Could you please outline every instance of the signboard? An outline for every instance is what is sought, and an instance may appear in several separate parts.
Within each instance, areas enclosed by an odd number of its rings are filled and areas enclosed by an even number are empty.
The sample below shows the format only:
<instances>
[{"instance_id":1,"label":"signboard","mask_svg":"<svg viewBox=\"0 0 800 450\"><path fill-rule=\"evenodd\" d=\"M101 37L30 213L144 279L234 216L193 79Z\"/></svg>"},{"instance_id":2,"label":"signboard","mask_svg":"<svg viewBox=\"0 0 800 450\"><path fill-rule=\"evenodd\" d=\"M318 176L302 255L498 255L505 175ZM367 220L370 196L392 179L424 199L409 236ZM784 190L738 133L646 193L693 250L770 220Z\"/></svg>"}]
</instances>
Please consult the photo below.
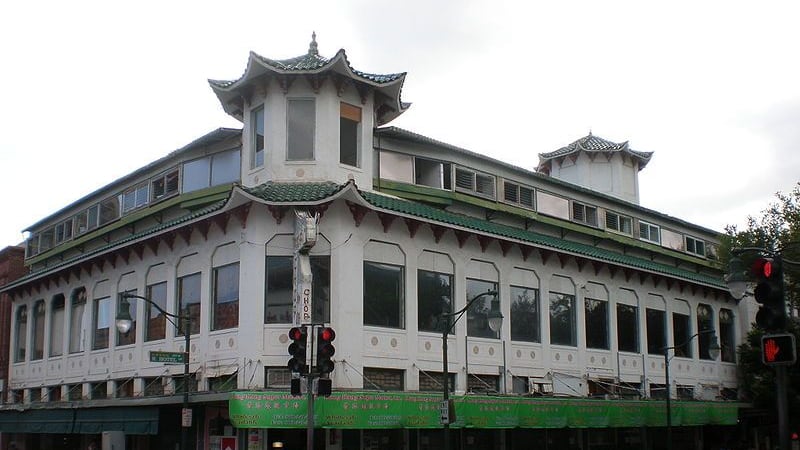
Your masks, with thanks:
<instances>
[{"instance_id":1,"label":"signboard","mask_svg":"<svg viewBox=\"0 0 800 450\"><path fill-rule=\"evenodd\" d=\"M188 408L182 408L181 413L182 423L182 427L191 427L192 423L192 409Z\"/></svg>"},{"instance_id":2,"label":"signboard","mask_svg":"<svg viewBox=\"0 0 800 450\"><path fill-rule=\"evenodd\" d=\"M766 365L793 365L796 361L796 354L795 335L788 333L776 334L763 335L761 348L762 352L762 362Z\"/></svg>"},{"instance_id":3,"label":"signboard","mask_svg":"<svg viewBox=\"0 0 800 450\"><path fill-rule=\"evenodd\" d=\"M295 252L293 259L293 326L299 326L312 323L312 275L309 255Z\"/></svg>"},{"instance_id":4,"label":"signboard","mask_svg":"<svg viewBox=\"0 0 800 450\"><path fill-rule=\"evenodd\" d=\"M447 413L453 428L590 428L664 426L664 401L534 398L511 396L488 396L470 395L451 398L455 408ZM346 429L441 428L445 412L441 394L365 392L335 392L329 397L316 399L314 403L314 422L317 427ZM305 428L307 423L307 404L305 398L297 398L283 392L233 392L229 400L230 420L236 428ZM673 406L673 424L712 425L736 425L740 404L728 402L686 402L674 401Z\"/></svg>"},{"instance_id":5,"label":"signboard","mask_svg":"<svg viewBox=\"0 0 800 450\"><path fill-rule=\"evenodd\" d=\"M186 362L186 353L182 352L150 351L150 362L162 363L183 364Z\"/></svg>"}]
</instances>

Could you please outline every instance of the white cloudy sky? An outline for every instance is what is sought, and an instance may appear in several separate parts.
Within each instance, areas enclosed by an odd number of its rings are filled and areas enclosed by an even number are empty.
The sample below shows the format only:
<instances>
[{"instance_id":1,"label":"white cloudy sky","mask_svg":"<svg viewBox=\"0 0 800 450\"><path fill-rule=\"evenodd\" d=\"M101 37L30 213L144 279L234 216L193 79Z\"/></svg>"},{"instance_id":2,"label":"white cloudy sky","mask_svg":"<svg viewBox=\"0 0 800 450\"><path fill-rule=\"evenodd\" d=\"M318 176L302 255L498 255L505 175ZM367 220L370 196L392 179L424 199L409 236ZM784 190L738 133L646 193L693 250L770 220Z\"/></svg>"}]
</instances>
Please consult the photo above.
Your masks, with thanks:
<instances>
[{"instance_id":1,"label":"white cloudy sky","mask_svg":"<svg viewBox=\"0 0 800 450\"><path fill-rule=\"evenodd\" d=\"M90 2L78 1L9 1L0 8L0 171L0 247L21 242L23 229L67 204L218 127L241 125L225 114L207 84L207 78L232 79L242 74L250 50L267 57L284 58L306 53L312 29L317 32L320 52L327 57L344 47L354 68L373 73L408 72L402 99L415 103L394 125L528 168L536 166L538 153L552 151L589 133L615 141L629 141L633 149L656 153L640 176L642 205L719 231L765 209L777 191L789 192L800 179L800 63L798 57L800 3L793 1L519 1L287 1L228 2L185 1Z\"/></svg>"}]
</instances>

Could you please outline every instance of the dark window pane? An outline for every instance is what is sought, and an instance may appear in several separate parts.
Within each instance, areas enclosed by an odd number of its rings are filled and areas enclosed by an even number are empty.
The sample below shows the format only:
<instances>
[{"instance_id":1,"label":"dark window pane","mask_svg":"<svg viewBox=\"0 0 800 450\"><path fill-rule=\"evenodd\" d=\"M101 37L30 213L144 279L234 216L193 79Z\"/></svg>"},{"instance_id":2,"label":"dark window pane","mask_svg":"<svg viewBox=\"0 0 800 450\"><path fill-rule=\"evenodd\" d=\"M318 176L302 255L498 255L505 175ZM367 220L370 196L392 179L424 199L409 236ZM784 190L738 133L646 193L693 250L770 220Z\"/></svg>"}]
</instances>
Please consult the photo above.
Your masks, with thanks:
<instances>
[{"instance_id":1,"label":"dark window pane","mask_svg":"<svg viewBox=\"0 0 800 450\"><path fill-rule=\"evenodd\" d=\"M418 272L418 328L420 331L443 332L442 327L444 323L441 319L441 313L452 313L452 275L420 270Z\"/></svg>"},{"instance_id":2,"label":"dark window pane","mask_svg":"<svg viewBox=\"0 0 800 450\"><path fill-rule=\"evenodd\" d=\"M69 337L69 353L76 353L83 350L82 343L82 329L83 319L86 303L86 289L82 287L74 290L71 295L71 311Z\"/></svg>"},{"instance_id":3,"label":"dark window pane","mask_svg":"<svg viewBox=\"0 0 800 450\"><path fill-rule=\"evenodd\" d=\"M577 346L576 327L575 297L572 295L550 292L550 338L551 344L573 346Z\"/></svg>"},{"instance_id":4,"label":"dark window pane","mask_svg":"<svg viewBox=\"0 0 800 450\"><path fill-rule=\"evenodd\" d=\"M127 333L123 334L116 330L116 342L118 346L133 344L136 342L136 330L137 306L140 300L136 298L129 298L128 300L130 313L132 320L132 324L130 329ZM136 294L136 290L131 290L118 295L116 310L119 311L121 302L124 294Z\"/></svg>"},{"instance_id":5,"label":"dark window pane","mask_svg":"<svg viewBox=\"0 0 800 450\"><path fill-rule=\"evenodd\" d=\"M16 318L16 349L14 353L14 362L25 362L27 345L27 307L23 305L18 308Z\"/></svg>"},{"instance_id":6,"label":"dark window pane","mask_svg":"<svg viewBox=\"0 0 800 450\"><path fill-rule=\"evenodd\" d=\"M150 304L145 304L146 324L145 340L150 341L164 339L166 335L166 316L155 307ZM162 310L166 311L167 282L162 282L147 287L147 297Z\"/></svg>"},{"instance_id":7,"label":"dark window pane","mask_svg":"<svg viewBox=\"0 0 800 450\"><path fill-rule=\"evenodd\" d=\"M93 320L94 326L93 341L92 349L99 349L108 348L109 336L111 317L111 302L109 297L108 297L95 300L93 307Z\"/></svg>"},{"instance_id":8,"label":"dark window pane","mask_svg":"<svg viewBox=\"0 0 800 450\"><path fill-rule=\"evenodd\" d=\"M309 161L314 159L314 140L315 118L315 103L313 99L293 99L288 101L288 129L287 160Z\"/></svg>"},{"instance_id":9,"label":"dark window pane","mask_svg":"<svg viewBox=\"0 0 800 450\"><path fill-rule=\"evenodd\" d=\"M617 304L617 331L618 347L620 351L632 352L636 353L639 352L639 347L638 338L639 334L638 327L638 307L624 304Z\"/></svg>"},{"instance_id":10,"label":"dark window pane","mask_svg":"<svg viewBox=\"0 0 800 450\"><path fill-rule=\"evenodd\" d=\"M36 302L33 309L34 313L33 328L33 348L31 360L38 360L43 359L44 355L45 317L45 304L44 299Z\"/></svg>"},{"instance_id":11,"label":"dark window pane","mask_svg":"<svg viewBox=\"0 0 800 450\"><path fill-rule=\"evenodd\" d=\"M539 292L537 289L524 287L511 286L510 290L511 298L511 311L510 315L511 329L511 340L531 342L541 342Z\"/></svg>"},{"instance_id":12,"label":"dark window pane","mask_svg":"<svg viewBox=\"0 0 800 450\"><path fill-rule=\"evenodd\" d=\"M692 358L692 346L689 340L692 335L689 315L677 313L673 313L673 324L674 356Z\"/></svg>"},{"instance_id":13,"label":"dark window pane","mask_svg":"<svg viewBox=\"0 0 800 450\"><path fill-rule=\"evenodd\" d=\"M340 163L355 166L358 166L358 122L342 117L340 120Z\"/></svg>"},{"instance_id":14,"label":"dark window pane","mask_svg":"<svg viewBox=\"0 0 800 450\"><path fill-rule=\"evenodd\" d=\"M585 314L586 336L586 342L587 348L600 349L609 349L608 336L608 301L586 298L585 301Z\"/></svg>"},{"instance_id":15,"label":"dark window pane","mask_svg":"<svg viewBox=\"0 0 800 450\"><path fill-rule=\"evenodd\" d=\"M647 338L647 346L649 354L663 354L666 343L666 334L665 313L666 312L647 308L646 312Z\"/></svg>"},{"instance_id":16,"label":"dark window pane","mask_svg":"<svg viewBox=\"0 0 800 450\"><path fill-rule=\"evenodd\" d=\"M734 320L735 316L733 311L728 309L721 309L719 315L719 325L721 353L721 360L724 362L736 362L736 350Z\"/></svg>"},{"instance_id":17,"label":"dark window pane","mask_svg":"<svg viewBox=\"0 0 800 450\"><path fill-rule=\"evenodd\" d=\"M697 308L697 328L698 332L703 332L707 330L714 330L713 312L709 305L699 304ZM701 334L697 337L699 346L699 359L711 360L712 358L709 352L710 344L714 338L713 333L707 333Z\"/></svg>"},{"instance_id":18,"label":"dark window pane","mask_svg":"<svg viewBox=\"0 0 800 450\"><path fill-rule=\"evenodd\" d=\"M266 260L266 281L265 314L264 323L292 323L293 299L293 256L268 256ZM313 304L312 321L317 322L330 322L330 255L312 255L310 260L312 275L312 300Z\"/></svg>"},{"instance_id":19,"label":"dark window pane","mask_svg":"<svg viewBox=\"0 0 800 450\"><path fill-rule=\"evenodd\" d=\"M239 263L219 267L214 269L214 287L212 312L213 316L212 321L212 330L217 330L234 328L238 327L239 311Z\"/></svg>"},{"instance_id":20,"label":"dark window pane","mask_svg":"<svg viewBox=\"0 0 800 450\"><path fill-rule=\"evenodd\" d=\"M62 294L58 294L51 300L52 314L50 326L49 347L49 352L50 356L61 356L63 353L63 348L65 325L65 320L66 316L65 311L65 296Z\"/></svg>"},{"instance_id":21,"label":"dark window pane","mask_svg":"<svg viewBox=\"0 0 800 450\"><path fill-rule=\"evenodd\" d=\"M370 325L397 328L404 328L404 303L403 280L403 267L371 262L364 262L364 325Z\"/></svg>"},{"instance_id":22,"label":"dark window pane","mask_svg":"<svg viewBox=\"0 0 800 450\"><path fill-rule=\"evenodd\" d=\"M264 123L264 110L262 106L256 110L252 112L251 121L250 125L253 131L252 136L252 146L253 154L252 167L258 167L264 165L264 156L265 142L264 138L265 134Z\"/></svg>"},{"instance_id":23,"label":"dark window pane","mask_svg":"<svg viewBox=\"0 0 800 450\"><path fill-rule=\"evenodd\" d=\"M364 389L371 389L399 391L404 390L404 371L399 369L394 369L374 368L364 367L363 372L364 381L363 383Z\"/></svg>"},{"instance_id":24,"label":"dark window pane","mask_svg":"<svg viewBox=\"0 0 800 450\"><path fill-rule=\"evenodd\" d=\"M476 337L499 338L499 331L492 331L489 326L488 318L492 302L497 296L497 283L480 280L466 279L466 305L473 299L480 295L490 291L495 292L495 295L484 295L474 302L471 307L467 310L467 335Z\"/></svg>"},{"instance_id":25,"label":"dark window pane","mask_svg":"<svg viewBox=\"0 0 800 450\"><path fill-rule=\"evenodd\" d=\"M198 334L200 329L201 297L201 273L196 273L178 279L178 314L184 317L188 317L190 321L190 334ZM181 323L177 335L183 336L185 331L185 323Z\"/></svg>"}]
</instances>

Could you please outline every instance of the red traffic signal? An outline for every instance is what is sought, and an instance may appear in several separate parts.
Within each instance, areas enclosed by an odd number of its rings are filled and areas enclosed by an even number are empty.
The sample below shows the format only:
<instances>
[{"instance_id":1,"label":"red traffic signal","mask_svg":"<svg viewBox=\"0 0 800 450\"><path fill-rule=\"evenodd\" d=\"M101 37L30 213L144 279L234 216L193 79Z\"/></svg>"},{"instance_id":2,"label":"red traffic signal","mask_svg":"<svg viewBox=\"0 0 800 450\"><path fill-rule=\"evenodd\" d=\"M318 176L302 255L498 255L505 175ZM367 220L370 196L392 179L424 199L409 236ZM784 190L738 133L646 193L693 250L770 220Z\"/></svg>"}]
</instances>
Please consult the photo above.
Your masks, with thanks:
<instances>
[{"instance_id":1,"label":"red traffic signal","mask_svg":"<svg viewBox=\"0 0 800 450\"><path fill-rule=\"evenodd\" d=\"M336 335L333 329L328 327L322 327L317 334L317 350L316 365L320 373L324 374L332 372L334 369L334 363L332 358L335 353L335 349L331 342L335 339Z\"/></svg>"},{"instance_id":2,"label":"red traffic signal","mask_svg":"<svg viewBox=\"0 0 800 450\"><path fill-rule=\"evenodd\" d=\"M754 290L754 297L757 303L761 304L756 316L756 324L764 330L773 332L785 330L786 311L783 282L783 271L780 263L780 259L776 259L760 257L755 259L751 267L751 272L756 283Z\"/></svg>"},{"instance_id":3,"label":"red traffic signal","mask_svg":"<svg viewBox=\"0 0 800 450\"><path fill-rule=\"evenodd\" d=\"M766 365L793 365L796 361L796 355L795 338L793 334L775 334L762 336L762 343L761 347L762 353L762 362Z\"/></svg>"},{"instance_id":4,"label":"red traffic signal","mask_svg":"<svg viewBox=\"0 0 800 450\"><path fill-rule=\"evenodd\" d=\"M288 348L288 352L291 357L287 365L291 371L303 374L307 372L306 350L307 348L307 331L306 327L293 327L288 331L288 336L292 342L291 343Z\"/></svg>"}]
</instances>

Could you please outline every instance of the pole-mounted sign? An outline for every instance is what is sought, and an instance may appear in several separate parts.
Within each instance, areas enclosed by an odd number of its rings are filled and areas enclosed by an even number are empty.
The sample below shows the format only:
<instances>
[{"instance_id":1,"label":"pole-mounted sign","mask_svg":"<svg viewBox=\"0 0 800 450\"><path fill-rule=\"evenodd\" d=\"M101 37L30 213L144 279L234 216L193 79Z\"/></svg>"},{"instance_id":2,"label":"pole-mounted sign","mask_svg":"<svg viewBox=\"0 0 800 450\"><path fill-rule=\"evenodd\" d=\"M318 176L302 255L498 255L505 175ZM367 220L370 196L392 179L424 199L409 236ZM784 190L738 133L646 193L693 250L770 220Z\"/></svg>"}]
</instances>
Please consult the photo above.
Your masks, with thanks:
<instances>
[{"instance_id":1,"label":"pole-mounted sign","mask_svg":"<svg viewBox=\"0 0 800 450\"><path fill-rule=\"evenodd\" d=\"M763 335L761 348L762 352L762 362L766 365L793 365L796 361L796 352L795 337L793 334L786 333L782 334L775 334Z\"/></svg>"}]
</instances>

